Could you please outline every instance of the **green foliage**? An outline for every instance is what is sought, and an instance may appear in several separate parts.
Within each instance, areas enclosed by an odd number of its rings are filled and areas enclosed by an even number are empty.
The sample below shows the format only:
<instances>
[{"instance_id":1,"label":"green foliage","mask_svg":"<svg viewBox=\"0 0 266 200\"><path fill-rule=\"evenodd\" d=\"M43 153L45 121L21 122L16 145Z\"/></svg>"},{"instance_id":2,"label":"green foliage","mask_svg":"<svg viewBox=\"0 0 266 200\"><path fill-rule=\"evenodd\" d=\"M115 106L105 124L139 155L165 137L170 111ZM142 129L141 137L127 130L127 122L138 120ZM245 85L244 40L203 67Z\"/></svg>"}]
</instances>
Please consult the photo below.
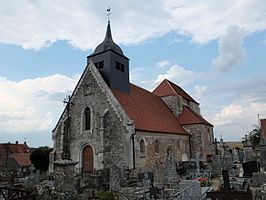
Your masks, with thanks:
<instances>
[{"instance_id":1,"label":"green foliage","mask_svg":"<svg viewBox=\"0 0 266 200\"><path fill-rule=\"evenodd\" d=\"M260 142L261 128L260 128L256 126L253 130L249 132L248 137L248 138L250 141L254 149L257 148Z\"/></svg>"},{"instance_id":2,"label":"green foliage","mask_svg":"<svg viewBox=\"0 0 266 200\"><path fill-rule=\"evenodd\" d=\"M35 168L38 169L43 172L47 171L49 167L49 154L52 150L53 149L46 146L43 147L40 147L33 151L30 156L30 159Z\"/></svg>"},{"instance_id":3,"label":"green foliage","mask_svg":"<svg viewBox=\"0 0 266 200\"><path fill-rule=\"evenodd\" d=\"M101 191L103 192L98 192L97 195L96 195L99 200L116 200L116 199L115 195L111 192L107 191Z\"/></svg>"}]
</instances>

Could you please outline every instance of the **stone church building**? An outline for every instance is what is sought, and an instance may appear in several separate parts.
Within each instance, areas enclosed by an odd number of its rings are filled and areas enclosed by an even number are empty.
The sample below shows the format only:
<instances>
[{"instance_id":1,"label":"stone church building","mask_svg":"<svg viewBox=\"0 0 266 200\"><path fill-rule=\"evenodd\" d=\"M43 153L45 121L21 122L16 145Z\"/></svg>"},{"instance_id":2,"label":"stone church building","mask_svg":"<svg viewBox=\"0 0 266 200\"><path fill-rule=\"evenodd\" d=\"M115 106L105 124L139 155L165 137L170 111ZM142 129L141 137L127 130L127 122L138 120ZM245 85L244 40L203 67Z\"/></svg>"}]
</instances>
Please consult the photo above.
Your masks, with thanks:
<instances>
[{"instance_id":1,"label":"stone church building","mask_svg":"<svg viewBox=\"0 0 266 200\"><path fill-rule=\"evenodd\" d=\"M108 169L113 165L123 168L146 170L150 169L158 163L164 163L167 154L171 153L178 162L185 161L199 157L202 161L207 161L207 156L213 154L213 126L201 116L200 111L199 103L195 100L179 86L168 80L162 81L156 89L152 92L146 90L129 82L129 60L118 45L114 43L111 33L110 22L108 22L105 38L103 42L97 46L94 52L87 57L87 65L69 100L68 105L62 114L56 126L53 131L54 150L51 154L51 161L50 170L53 171L53 162L62 159L65 149L67 149L68 154L67 158L79 163L75 167L77 172L91 172L95 170Z\"/></svg>"}]
</instances>

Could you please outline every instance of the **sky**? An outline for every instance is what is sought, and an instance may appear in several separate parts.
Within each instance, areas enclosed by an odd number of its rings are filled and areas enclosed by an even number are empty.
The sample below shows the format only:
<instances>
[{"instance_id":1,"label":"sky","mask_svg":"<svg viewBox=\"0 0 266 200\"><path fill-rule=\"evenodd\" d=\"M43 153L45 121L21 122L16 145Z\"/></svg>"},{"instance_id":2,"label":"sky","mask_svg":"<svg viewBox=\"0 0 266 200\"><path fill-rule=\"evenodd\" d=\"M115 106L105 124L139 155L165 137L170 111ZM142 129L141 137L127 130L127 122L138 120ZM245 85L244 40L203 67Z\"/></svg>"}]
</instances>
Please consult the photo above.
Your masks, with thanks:
<instances>
[{"instance_id":1,"label":"sky","mask_svg":"<svg viewBox=\"0 0 266 200\"><path fill-rule=\"evenodd\" d=\"M164 79L168 79L178 84L196 100L200 103L201 113L208 121L214 125L214 132L218 140L221 136L228 141L238 141L258 124L258 118L266 118L266 68L265 64L266 54L266 5L264 0L225 0L221 1L205 0L149 0L145 1L117 0L103 0L99 1L85 0L57 0L53 1L39 0L0 0L0 143L5 142L26 141L31 146L52 146L52 131L64 108L63 99L72 92L78 80L86 65L86 58L104 38L107 24L106 8L111 5L111 28L114 41L122 48L124 53L130 60L130 82L151 91Z\"/></svg>"}]
</instances>

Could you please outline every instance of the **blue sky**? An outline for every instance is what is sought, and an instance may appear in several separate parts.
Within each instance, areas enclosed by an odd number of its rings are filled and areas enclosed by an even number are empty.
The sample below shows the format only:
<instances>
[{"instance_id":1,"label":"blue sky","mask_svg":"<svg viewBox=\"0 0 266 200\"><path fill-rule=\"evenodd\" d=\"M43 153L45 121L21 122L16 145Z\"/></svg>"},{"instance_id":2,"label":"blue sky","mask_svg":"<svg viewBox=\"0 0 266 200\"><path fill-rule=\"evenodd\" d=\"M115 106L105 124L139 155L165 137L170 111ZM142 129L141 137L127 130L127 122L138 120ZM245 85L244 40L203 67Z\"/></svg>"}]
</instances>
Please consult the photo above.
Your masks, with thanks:
<instances>
[{"instance_id":1,"label":"blue sky","mask_svg":"<svg viewBox=\"0 0 266 200\"><path fill-rule=\"evenodd\" d=\"M99 2L78 0L74 1L15 1L0 0L0 132L1 136L0 142L27 141L31 146L52 145L51 132L57 121L64 107L62 102L66 95L70 94L86 64L86 56L91 54L96 46L103 40L107 23L106 14L106 9L109 4L112 8L111 23L113 37L115 41L123 49L124 53L130 60L130 78L133 83L149 90L153 89L165 78L179 84L194 98L200 103L202 115L215 126L215 135L219 138L221 134L225 140L239 140L258 123L257 115L260 114L260 118L266 118L266 70L265 66L266 50L266 4L262 1L223 1L219 3L210 0L202 1L158 0L142 2L141 6L136 1L103 1Z\"/></svg>"}]
</instances>

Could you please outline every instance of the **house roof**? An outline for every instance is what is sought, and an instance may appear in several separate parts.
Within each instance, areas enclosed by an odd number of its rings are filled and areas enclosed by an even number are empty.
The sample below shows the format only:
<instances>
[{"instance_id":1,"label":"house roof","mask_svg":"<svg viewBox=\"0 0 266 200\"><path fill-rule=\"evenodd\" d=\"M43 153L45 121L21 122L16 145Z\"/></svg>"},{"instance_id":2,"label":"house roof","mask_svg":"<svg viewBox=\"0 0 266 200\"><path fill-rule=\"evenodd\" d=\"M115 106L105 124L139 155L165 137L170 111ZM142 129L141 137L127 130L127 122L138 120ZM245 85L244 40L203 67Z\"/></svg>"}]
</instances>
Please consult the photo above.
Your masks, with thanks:
<instances>
[{"instance_id":1,"label":"house roof","mask_svg":"<svg viewBox=\"0 0 266 200\"><path fill-rule=\"evenodd\" d=\"M161 97L168 96L174 96L179 95L183 97L185 99L189 101L191 101L199 105L199 103L192 98L189 94L184 91L181 87L166 79L163 81L162 81L152 93L156 95Z\"/></svg>"},{"instance_id":2,"label":"house roof","mask_svg":"<svg viewBox=\"0 0 266 200\"><path fill-rule=\"evenodd\" d=\"M262 134L263 138L265 138L266 140L266 119L260 119L261 124Z\"/></svg>"},{"instance_id":3,"label":"house roof","mask_svg":"<svg viewBox=\"0 0 266 200\"><path fill-rule=\"evenodd\" d=\"M17 154L13 154L9 157L13 157L19 165L19 166L23 167L27 167L31 165L30 156L30 154L28 153L21 153Z\"/></svg>"},{"instance_id":4,"label":"house roof","mask_svg":"<svg viewBox=\"0 0 266 200\"><path fill-rule=\"evenodd\" d=\"M9 154L20 153L30 153L30 150L28 146L26 145L28 144L17 144L7 143L3 144L4 143L0 144L0 156L6 155L7 149L8 149Z\"/></svg>"},{"instance_id":5,"label":"house roof","mask_svg":"<svg viewBox=\"0 0 266 200\"><path fill-rule=\"evenodd\" d=\"M24 167L30 166L31 163L30 158L30 148L26 145L28 144L19 144L5 143L1 143L0 146L0 166L4 166L5 165L5 161L8 153L8 157L10 160L14 159L16 163L17 162L19 166Z\"/></svg>"},{"instance_id":6,"label":"house roof","mask_svg":"<svg viewBox=\"0 0 266 200\"><path fill-rule=\"evenodd\" d=\"M160 97L152 93L133 84L130 84L130 93L124 93L118 90L112 89L112 92L123 108L128 115L131 120L134 120L135 126L137 130L149 131L171 133L180 134L188 134L180 125L176 117L172 113L165 103L162 101Z\"/></svg>"},{"instance_id":7,"label":"house roof","mask_svg":"<svg viewBox=\"0 0 266 200\"><path fill-rule=\"evenodd\" d=\"M200 115L194 111L189 107L187 106L183 106L183 112L179 115L178 119L181 125L185 125L198 124L204 124L210 126L214 127L213 126L212 124L211 124Z\"/></svg>"}]
</instances>

